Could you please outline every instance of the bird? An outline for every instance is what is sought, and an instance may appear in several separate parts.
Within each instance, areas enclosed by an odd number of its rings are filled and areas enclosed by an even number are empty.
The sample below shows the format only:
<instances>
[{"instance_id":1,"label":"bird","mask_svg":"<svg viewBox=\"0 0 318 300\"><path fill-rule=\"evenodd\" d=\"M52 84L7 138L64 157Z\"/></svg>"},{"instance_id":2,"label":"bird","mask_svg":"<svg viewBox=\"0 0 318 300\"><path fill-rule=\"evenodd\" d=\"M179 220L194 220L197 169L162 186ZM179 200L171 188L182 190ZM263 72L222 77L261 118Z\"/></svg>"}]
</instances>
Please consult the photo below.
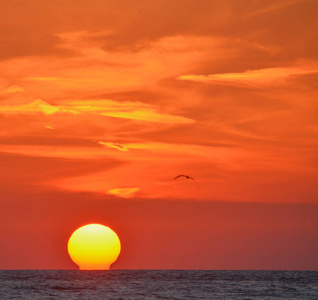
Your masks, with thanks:
<instances>
[{"instance_id":1,"label":"bird","mask_svg":"<svg viewBox=\"0 0 318 300\"><path fill-rule=\"evenodd\" d=\"M194 178L190 176L181 174L177 176L172 180L175 180L181 177L186 177L184 178L189 179L193 180L193 181L196 185L198 188L198 185Z\"/></svg>"}]
</instances>

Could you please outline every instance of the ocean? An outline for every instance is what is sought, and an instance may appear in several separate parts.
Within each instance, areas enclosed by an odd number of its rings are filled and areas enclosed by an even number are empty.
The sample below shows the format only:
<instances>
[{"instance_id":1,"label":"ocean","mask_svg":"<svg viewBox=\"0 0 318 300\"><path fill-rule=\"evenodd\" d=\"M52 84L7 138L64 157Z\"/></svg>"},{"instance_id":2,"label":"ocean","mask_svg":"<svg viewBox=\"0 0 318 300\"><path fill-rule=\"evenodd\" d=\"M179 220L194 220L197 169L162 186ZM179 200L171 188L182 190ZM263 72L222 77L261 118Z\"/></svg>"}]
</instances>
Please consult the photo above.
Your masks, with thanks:
<instances>
[{"instance_id":1,"label":"ocean","mask_svg":"<svg viewBox=\"0 0 318 300\"><path fill-rule=\"evenodd\" d=\"M227 271L185 270L121 270L99 271L55 270L1 270L0 275L0 299L84 299L208 299L313 299L318 300L318 271Z\"/></svg>"}]
</instances>

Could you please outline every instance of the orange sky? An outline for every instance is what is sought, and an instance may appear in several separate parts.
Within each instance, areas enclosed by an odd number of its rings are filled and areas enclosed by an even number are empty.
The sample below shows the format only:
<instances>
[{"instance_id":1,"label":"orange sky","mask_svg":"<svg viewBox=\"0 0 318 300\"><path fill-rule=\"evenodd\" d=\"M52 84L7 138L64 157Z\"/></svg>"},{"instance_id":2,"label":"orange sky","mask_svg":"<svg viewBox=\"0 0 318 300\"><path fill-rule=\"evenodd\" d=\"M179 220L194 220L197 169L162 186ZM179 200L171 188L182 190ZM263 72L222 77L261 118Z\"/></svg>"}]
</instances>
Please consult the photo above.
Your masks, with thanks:
<instances>
[{"instance_id":1,"label":"orange sky","mask_svg":"<svg viewBox=\"0 0 318 300\"><path fill-rule=\"evenodd\" d=\"M0 233L4 247L0 247L0 269L60 269L75 268L67 253L66 246L68 238L75 229L90 222L106 224L117 232L122 242L122 254L112 268L198 269L318 269L318 101L318 22L317 17L318 3L314 0L240 0L199 1L195 0L154 1L66 0L2 0L0 4L0 183L2 194L0 201ZM179 173L193 176L198 184L182 178L173 180Z\"/></svg>"}]
</instances>

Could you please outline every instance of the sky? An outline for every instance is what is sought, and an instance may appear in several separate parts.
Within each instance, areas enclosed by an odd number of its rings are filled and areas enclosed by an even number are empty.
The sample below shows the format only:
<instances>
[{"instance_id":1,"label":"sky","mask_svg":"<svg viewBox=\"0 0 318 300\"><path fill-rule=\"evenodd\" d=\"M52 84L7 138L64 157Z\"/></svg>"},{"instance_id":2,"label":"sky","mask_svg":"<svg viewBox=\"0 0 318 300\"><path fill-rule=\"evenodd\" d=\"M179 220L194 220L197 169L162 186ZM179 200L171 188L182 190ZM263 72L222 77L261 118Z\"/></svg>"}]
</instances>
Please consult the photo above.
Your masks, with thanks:
<instances>
[{"instance_id":1,"label":"sky","mask_svg":"<svg viewBox=\"0 0 318 300\"><path fill-rule=\"evenodd\" d=\"M123 250L112 269L253 269L318 270L318 18L318 3L314 0L214 0L208 1L186 0L116 0L1 0L0 5L0 186L2 194L0 198L0 269L76 269L67 252L67 242L73 231L88 223L99 223L110 227L119 235ZM173 180L179 174L191 175L196 181L182 177Z\"/></svg>"}]
</instances>

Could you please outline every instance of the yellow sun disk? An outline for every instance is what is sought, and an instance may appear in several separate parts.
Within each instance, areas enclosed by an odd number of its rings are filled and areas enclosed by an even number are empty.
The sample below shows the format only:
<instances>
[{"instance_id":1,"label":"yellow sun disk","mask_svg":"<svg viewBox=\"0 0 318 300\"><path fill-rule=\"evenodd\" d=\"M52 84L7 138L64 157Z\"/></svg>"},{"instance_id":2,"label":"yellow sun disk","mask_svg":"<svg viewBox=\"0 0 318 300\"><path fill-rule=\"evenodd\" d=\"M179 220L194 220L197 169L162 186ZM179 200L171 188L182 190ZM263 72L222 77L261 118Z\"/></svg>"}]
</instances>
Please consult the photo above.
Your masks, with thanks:
<instances>
[{"instance_id":1,"label":"yellow sun disk","mask_svg":"<svg viewBox=\"0 0 318 300\"><path fill-rule=\"evenodd\" d=\"M80 268L82 270L92 270L109 269L111 264L116 260L120 252L121 248L120 242L118 237L114 231L107 227L99 224L90 224L77 229L71 236L68 243L68 251L71 258Z\"/></svg>"}]
</instances>

